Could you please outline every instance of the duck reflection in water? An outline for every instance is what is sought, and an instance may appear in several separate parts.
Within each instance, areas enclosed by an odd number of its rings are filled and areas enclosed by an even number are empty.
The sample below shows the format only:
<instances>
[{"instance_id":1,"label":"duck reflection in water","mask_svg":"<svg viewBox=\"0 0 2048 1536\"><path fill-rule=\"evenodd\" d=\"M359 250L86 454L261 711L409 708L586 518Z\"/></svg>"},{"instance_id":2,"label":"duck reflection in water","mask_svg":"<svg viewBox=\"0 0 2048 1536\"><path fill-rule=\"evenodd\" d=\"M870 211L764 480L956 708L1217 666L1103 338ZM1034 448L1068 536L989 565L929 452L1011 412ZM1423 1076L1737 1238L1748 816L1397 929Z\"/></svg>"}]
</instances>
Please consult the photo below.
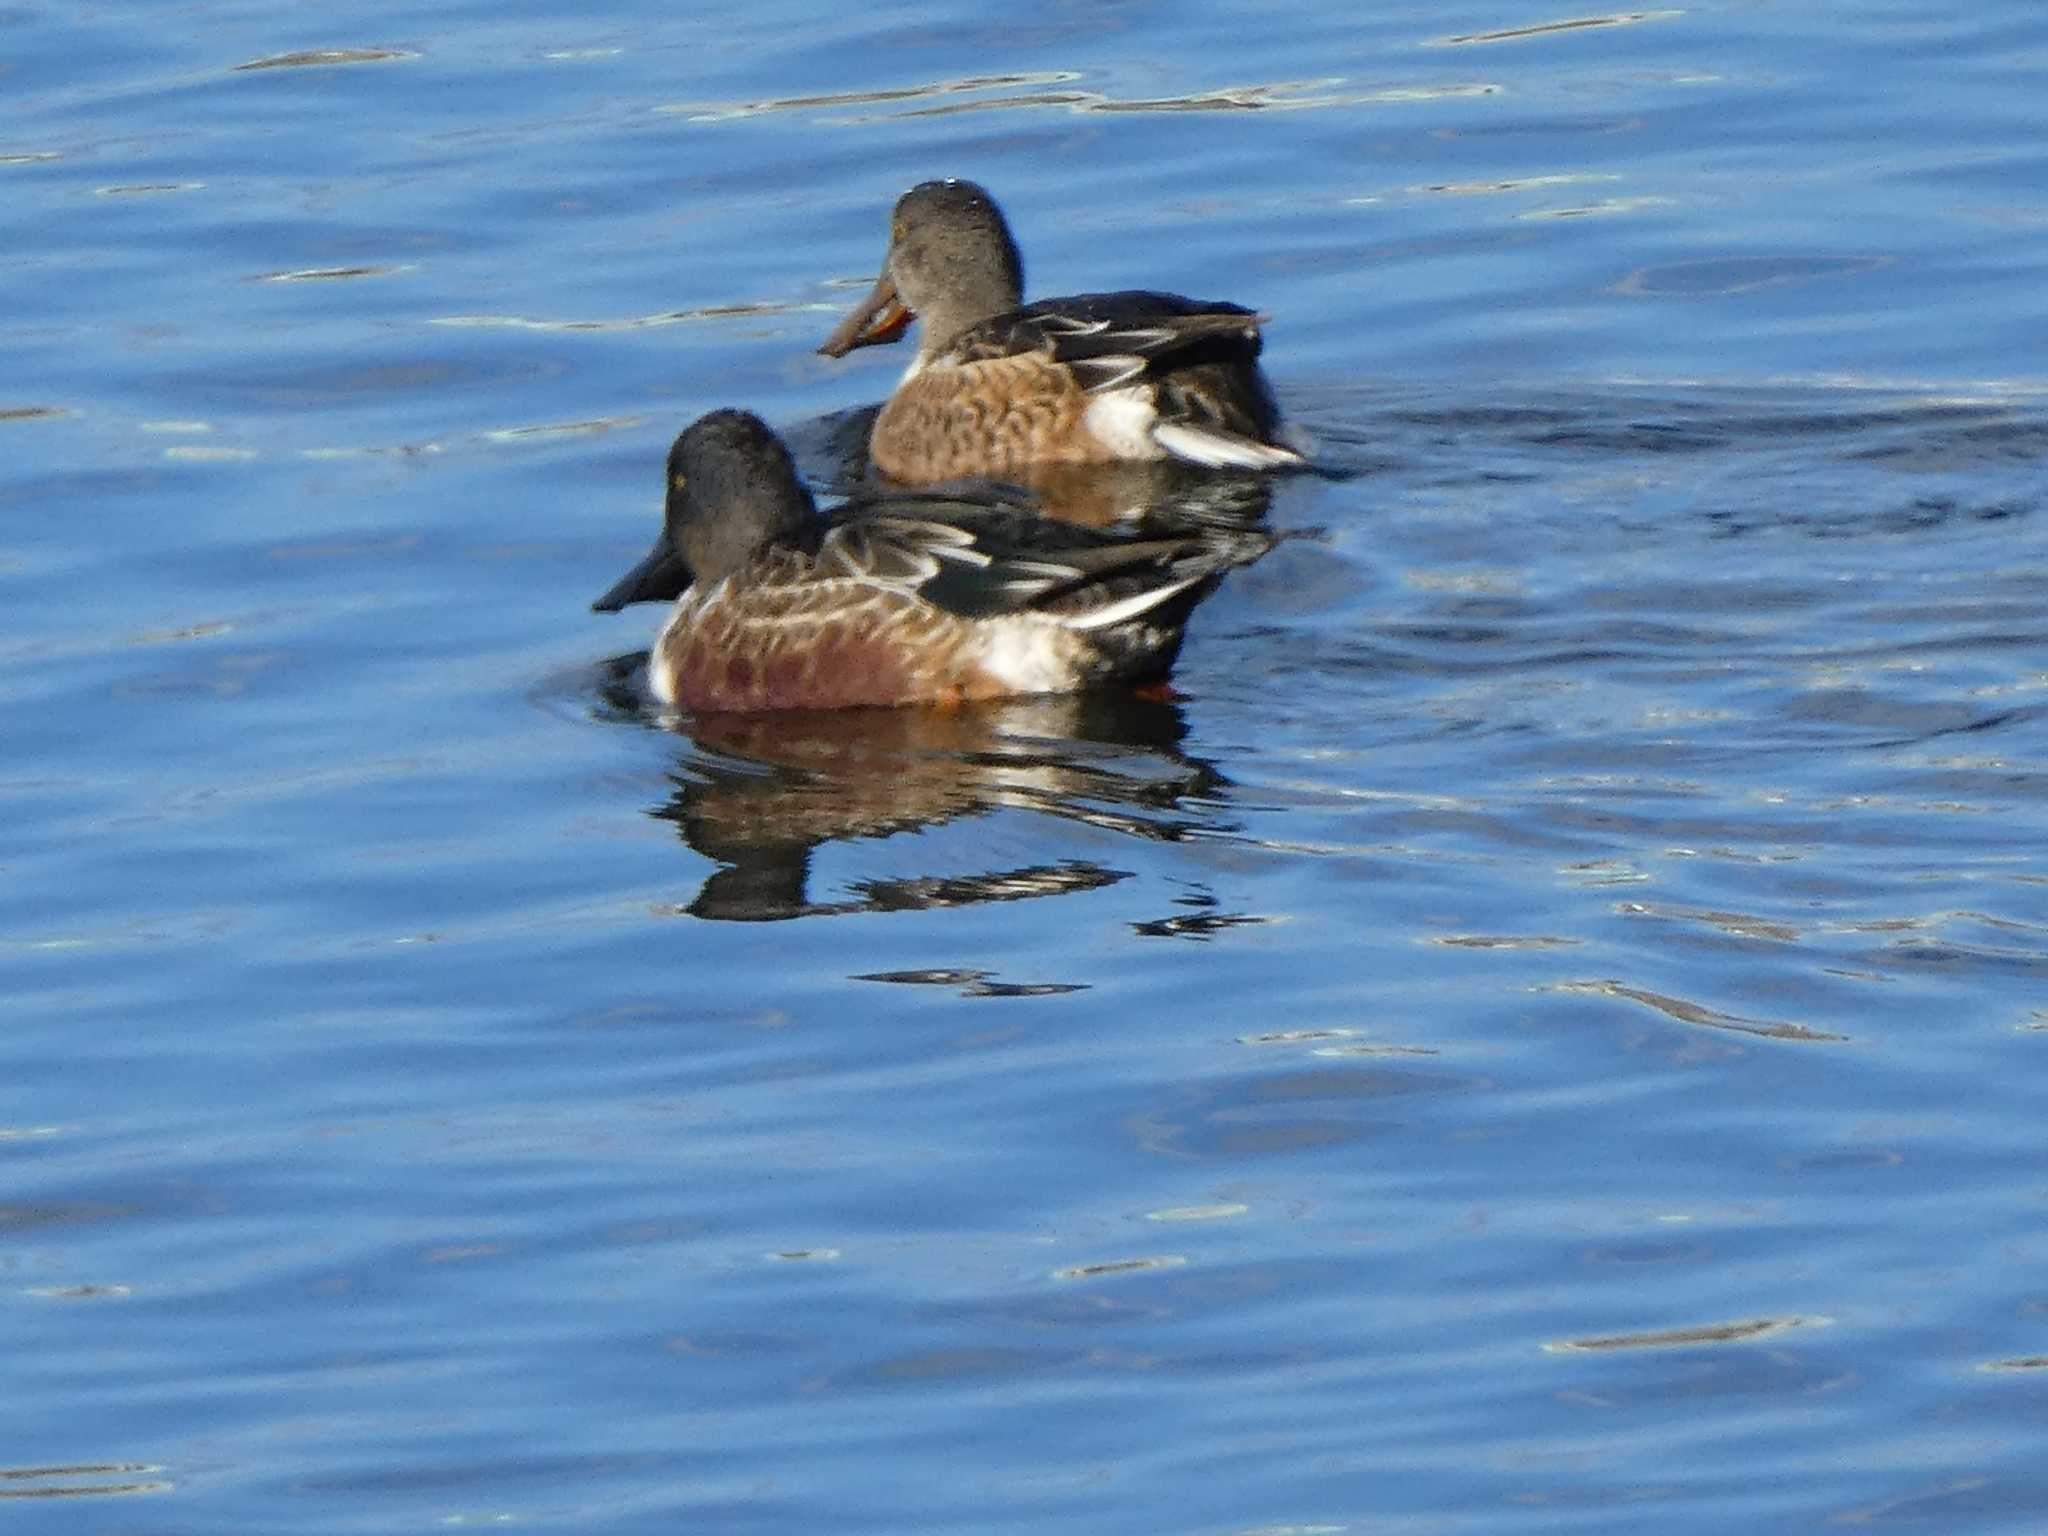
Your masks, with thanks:
<instances>
[{"instance_id":1,"label":"duck reflection in water","mask_svg":"<svg viewBox=\"0 0 2048 1536\"><path fill-rule=\"evenodd\" d=\"M1179 750L1186 726L1178 704L1124 693L1100 692L1009 700L950 709L879 709L702 715L678 725L694 745L672 773L673 794L651 814L674 823L687 846L720 865L682 911L709 920L763 920L1003 902L1096 889L1124 880L1130 872L1085 858L958 868L848 881L836 899L814 900L808 889L814 850L835 842L883 841L994 813L1025 810L1156 841L1230 829L1215 805L1230 785L1214 767ZM630 657L612 665L607 695L620 712L638 712ZM904 839L888 854L963 859L959 839Z\"/></svg>"}]
</instances>

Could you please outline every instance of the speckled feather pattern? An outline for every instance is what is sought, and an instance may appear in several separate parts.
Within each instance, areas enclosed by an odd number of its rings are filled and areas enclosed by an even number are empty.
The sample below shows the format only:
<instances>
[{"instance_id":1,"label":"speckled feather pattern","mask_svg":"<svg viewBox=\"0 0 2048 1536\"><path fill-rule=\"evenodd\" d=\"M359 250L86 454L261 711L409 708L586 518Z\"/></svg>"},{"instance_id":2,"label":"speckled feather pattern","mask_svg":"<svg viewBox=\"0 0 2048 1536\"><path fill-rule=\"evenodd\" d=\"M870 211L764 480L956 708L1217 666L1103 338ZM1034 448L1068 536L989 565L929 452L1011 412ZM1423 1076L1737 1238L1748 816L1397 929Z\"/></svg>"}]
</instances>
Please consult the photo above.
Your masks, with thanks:
<instances>
[{"instance_id":1,"label":"speckled feather pattern","mask_svg":"<svg viewBox=\"0 0 2048 1536\"><path fill-rule=\"evenodd\" d=\"M975 361L932 360L902 383L875 420L870 455L877 471L910 483L940 481L973 474L1011 475L1034 463L1107 463L1119 457L1086 430L1089 396L1074 373L1056 363L1047 351Z\"/></svg>"},{"instance_id":2,"label":"speckled feather pattern","mask_svg":"<svg viewBox=\"0 0 2048 1536\"><path fill-rule=\"evenodd\" d=\"M1258 365L1263 316L1241 305L1150 289L1087 293L1023 303L1023 261L1007 222L986 188L968 180L944 179L922 182L899 197L890 218L890 244L875 285L819 346L826 355L841 356L855 347L894 342L913 318L923 326L917 358L877 418L869 447L874 468L903 483L925 483L974 475L1018 477L1027 466L1154 461L1170 457L1212 468L1279 469L1303 464L1301 447L1281 432L1279 413Z\"/></svg>"}]
</instances>

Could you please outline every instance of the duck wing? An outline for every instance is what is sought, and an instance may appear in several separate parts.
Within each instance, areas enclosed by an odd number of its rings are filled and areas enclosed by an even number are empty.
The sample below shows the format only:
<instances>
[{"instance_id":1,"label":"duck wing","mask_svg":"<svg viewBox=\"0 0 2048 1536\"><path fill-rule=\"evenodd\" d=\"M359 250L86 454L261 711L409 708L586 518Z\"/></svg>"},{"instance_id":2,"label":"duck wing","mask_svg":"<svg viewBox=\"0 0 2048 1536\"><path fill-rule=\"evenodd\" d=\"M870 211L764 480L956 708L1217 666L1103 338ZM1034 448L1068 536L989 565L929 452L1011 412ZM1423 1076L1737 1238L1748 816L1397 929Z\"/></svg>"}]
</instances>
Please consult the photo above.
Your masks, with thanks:
<instances>
[{"instance_id":1,"label":"duck wing","mask_svg":"<svg viewBox=\"0 0 2048 1536\"><path fill-rule=\"evenodd\" d=\"M1261 316L1245 307L1221 301L1199 301L1164 292L1137 290L1069 296L1039 301L967 328L946 348L950 358L960 364L1039 352L1070 368L1091 393L1136 382L1147 373L1204 362L1249 366L1259 355Z\"/></svg>"},{"instance_id":2,"label":"duck wing","mask_svg":"<svg viewBox=\"0 0 2048 1536\"><path fill-rule=\"evenodd\" d=\"M1273 537L1261 531L1205 529L1168 538L1133 539L1052 520L1016 504L904 497L864 507L825 533L817 558L819 571L909 591L946 612L973 620L1033 612L1072 628L1088 629L1127 621L1209 582L1231 567L1256 559L1272 546Z\"/></svg>"},{"instance_id":3,"label":"duck wing","mask_svg":"<svg viewBox=\"0 0 2048 1536\"><path fill-rule=\"evenodd\" d=\"M1125 291L1043 300L969 328L948 345L945 356L957 365L1030 354L1048 356L1092 396L1133 392L1145 414L1146 429L1169 455L1207 466L1266 470L1304 464L1303 442L1282 430L1279 408L1258 366L1263 316L1242 306L1153 291Z\"/></svg>"}]
</instances>

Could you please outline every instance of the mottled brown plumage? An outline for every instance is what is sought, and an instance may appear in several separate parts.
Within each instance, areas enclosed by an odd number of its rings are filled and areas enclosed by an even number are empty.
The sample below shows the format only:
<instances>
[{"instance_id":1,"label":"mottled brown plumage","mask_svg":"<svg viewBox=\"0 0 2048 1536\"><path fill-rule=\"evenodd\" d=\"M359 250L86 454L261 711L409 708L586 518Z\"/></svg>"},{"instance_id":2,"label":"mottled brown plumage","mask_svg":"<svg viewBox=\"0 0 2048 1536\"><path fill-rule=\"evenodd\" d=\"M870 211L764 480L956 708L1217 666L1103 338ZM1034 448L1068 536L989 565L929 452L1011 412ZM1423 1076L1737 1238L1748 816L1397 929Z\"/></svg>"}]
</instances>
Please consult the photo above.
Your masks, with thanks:
<instances>
[{"instance_id":1,"label":"mottled brown plumage","mask_svg":"<svg viewBox=\"0 0 2048 1536\"><path fill-rule=\"evenodd\" d=\"M830 356L899 337L913 317L924 324L918 355L876 420L869 451L876 470L905 483L927 483L974 474L1019 476L1029 465L1179 458L1202 464L1263 469L1302 464L1300 448L1284 439L1277 407L1258 367L1261 316L1238 305L1149 291L1088 294L1022 304L1022 262L1003 216L985 190L970 182L926 182L905 194L893 211L890 249L873 290L819 349Z\"/></svg>"},{"instance_id":2,"label":"mottled brown plumage","mask_svg":"<svg viewBox=\"0 0 2048 1536\"><path fill-rule=\"evenodd\" d=\"M877 416L869 456L877 471L908 484L931 483L977 474L1011 477L1037 463L1106 463L1118 457L1087 429L1088 396L1075 374L1059 366L1048 353L1037 352L957 365L940 363L904 380Z\"/></svg>"}]
</instances>

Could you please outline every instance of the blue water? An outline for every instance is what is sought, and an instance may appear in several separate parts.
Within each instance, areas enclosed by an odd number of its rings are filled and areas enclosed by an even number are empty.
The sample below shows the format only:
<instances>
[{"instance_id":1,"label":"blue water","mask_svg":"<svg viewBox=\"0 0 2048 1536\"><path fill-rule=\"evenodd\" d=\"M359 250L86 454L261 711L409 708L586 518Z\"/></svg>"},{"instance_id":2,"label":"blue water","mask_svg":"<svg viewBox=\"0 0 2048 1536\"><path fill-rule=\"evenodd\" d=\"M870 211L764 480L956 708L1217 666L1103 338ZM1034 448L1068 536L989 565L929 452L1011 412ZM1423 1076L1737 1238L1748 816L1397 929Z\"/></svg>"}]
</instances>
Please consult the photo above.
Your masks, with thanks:
<instances>
[{"instance_id":1,"label":"blue water","mask_svg":"<svg viewBox=\"0 0 2048 1536\"><path fill-rule=\"evenodd\" d=\"M0 365L0 1525L10 1532L841 1531L1479 1532L2040 1531L2048 1522L2039 1428L2048 1397L2048 152L2048 17L2036 5L1722 4L1604 15L1530 6L1084 6L548 10L496 5L18 7L1 13ZM878 263L893 196L937 173L982 178L1016 222L1033 294L1159 285L1269 311L1268 369L1323 469L1276 485L1269 522L1292 536L1197 612L1171 703L1099 698L760 722L664 722L624 685L659 616L586 611L653 533L668 439L701 410L743 404L785 429L820 483L842 472L850 411L886 394L902 353L812 354Z\"/></svg>"}]
</instances>

